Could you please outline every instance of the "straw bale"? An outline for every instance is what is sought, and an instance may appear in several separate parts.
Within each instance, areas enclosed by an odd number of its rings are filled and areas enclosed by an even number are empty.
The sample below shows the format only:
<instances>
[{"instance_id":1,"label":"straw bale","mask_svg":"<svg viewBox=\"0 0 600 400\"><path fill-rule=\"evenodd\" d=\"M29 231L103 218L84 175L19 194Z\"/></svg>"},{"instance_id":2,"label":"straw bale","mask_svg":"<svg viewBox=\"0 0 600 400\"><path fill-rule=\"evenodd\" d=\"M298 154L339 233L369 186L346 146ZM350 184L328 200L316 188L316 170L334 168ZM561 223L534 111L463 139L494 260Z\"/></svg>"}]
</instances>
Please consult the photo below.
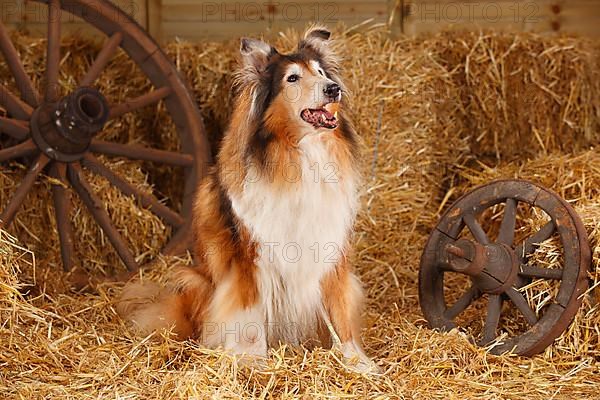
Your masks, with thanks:
<instances>
[{"instance_id":1,"label":"straw bale","mask_svg":"<svg viewBox=\"0 0 600 400\"><path fill-rule=\"evenodd\" d=\"M461 111L465 126L469 133L473 153L479 158L486 157L509 161L538 154L583 149L598 142L600 129L600 61L597 42L591 39L545 36L530 34L448 32L439 36L432 46L439 51L440 62L451 71L455 82L461 89Z\"/></svg>"}]
</instances>

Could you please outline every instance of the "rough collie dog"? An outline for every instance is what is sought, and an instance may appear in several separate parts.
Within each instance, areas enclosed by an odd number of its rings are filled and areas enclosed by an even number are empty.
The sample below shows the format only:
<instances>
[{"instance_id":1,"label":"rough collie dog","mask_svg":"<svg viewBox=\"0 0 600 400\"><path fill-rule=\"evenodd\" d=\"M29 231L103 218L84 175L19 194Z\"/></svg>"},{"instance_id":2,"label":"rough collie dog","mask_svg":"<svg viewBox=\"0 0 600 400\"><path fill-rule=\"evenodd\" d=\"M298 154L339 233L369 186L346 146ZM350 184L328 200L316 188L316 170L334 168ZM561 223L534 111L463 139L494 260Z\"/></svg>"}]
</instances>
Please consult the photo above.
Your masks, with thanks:
<instances>
[{"instance_id":1,"label":"rough collie dog","mask_svg":"<svg viewBox=\"0 0 600 400\"><path fill-rule=\"evenodd\" d=\"M339 75L337 59L329 45L330 32L321 28L312 28L306 33L294 54L282 54L265 42L248 38L241 41L242 68L237 73L236 102L215 168L198 190L194 213L196 267L175 271L172 287L163 290L148 284L130 284L125 288L118 306L119 312L145 332L170 327L179 338L193 337L212 348L221 346L237 355L266 356L268 347L281 344L338 344L345 357L359 369L373 371L376 367L361 349L359 334L359 318L361 310L361 286L348 261L349 242L358 206L357 136L345 114L345 90Z\"/></svg>"}]
</instances>

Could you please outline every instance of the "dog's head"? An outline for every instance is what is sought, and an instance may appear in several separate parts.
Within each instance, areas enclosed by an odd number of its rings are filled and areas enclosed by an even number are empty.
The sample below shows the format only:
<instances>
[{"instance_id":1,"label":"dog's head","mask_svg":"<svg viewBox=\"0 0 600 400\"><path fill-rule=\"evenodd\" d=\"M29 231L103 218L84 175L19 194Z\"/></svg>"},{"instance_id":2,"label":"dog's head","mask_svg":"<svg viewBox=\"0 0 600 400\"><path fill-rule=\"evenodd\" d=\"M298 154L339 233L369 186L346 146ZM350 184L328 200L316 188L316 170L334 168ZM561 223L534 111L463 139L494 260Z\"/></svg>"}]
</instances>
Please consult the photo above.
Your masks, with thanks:
<instances>
[{"instance_id":1,"label":"dog's head","mask_svg":"<svg viewBox=\"0 0 600 400\"><path fill-rule=\"evenodd\" d=\"M269 44L259 40L243 38L241 42L241 52L244 65L238 75L238 83L249 89L246 93L250 96L250 116L270 125L277 126L295 127L304 132L334 130L340 125L338 112L345 91L338 75L338 62L329 42L330 32L320 27L316 27L308 30L298 45L297 51L291 54L282 54Z\"/></svg>"}]
</instances>

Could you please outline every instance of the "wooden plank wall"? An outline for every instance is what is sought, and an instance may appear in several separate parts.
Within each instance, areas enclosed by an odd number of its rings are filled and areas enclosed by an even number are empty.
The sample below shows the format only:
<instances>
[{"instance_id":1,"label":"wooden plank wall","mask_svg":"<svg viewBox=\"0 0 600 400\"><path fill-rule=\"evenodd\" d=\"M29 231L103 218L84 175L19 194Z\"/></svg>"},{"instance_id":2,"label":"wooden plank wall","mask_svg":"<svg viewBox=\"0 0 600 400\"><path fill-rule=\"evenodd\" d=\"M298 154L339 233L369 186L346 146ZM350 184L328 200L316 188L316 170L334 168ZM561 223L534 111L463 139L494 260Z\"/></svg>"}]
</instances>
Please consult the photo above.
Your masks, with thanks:
<instances>
[{"instance_id":1,"label":"wooden plank wall","mask_svg":"<svg viewBox=\"0 0 600 400\"><path fill-rule=\"evenodd\" d=\"M485 28L520 31L576 33L600 37L600 0L362 0L329 0L325 1L307 0L254 0L217 0L211 1L189 0L111 0L148 30L152 36L163 42L177 37L189 40L224 39L246 35L258 35L265 32L283 30L289 27L302 28L310 22L316 21L332 26L342 21L347 26L353 26L369 20L375 23L389 23L393 33L411 35L448 29L480 29ZM47 5L30 0L0 0L1 20L11 28L24 28L35 34L46 35ZM81 21L63 12L64 32L81 32L93 34L94 30Z\"/></svg>"},{"instance_id":2,"label":"wooden plank wall","mask_svg":"<svg viewBox=\"0 0 600 400\"><path fill-rule=\"evenodd\" d=\"M285 1L264 0L260 1L223 0L203 2L192 0L162 0L161 20L162 24L162 38L167 40L176 37L195 40L208 37L222 39L247 35L255 35L270 30L283 30L289 27L301 28L312 22L316 21L332 26L343 21L348 27L360 23L367 19L372 19L376 22L385 22L388 15L388 0L361 0L327 1L303 0Z\"/></svg>"},{"instance_id":3,"label":"wooden plank wall","mask_svg":"<svg viewBox=\"0 0 600 400\"><path fill-rule=\"evenodd\" d=\"M485 29L543 32L556 32L575 33L594 36L600 36L600 1L596 0L508 0L486 1L426 0L392 0L394 4L392 18L395 32L402 32L408 34L416 34L424 32L435 32L444 29Z\"/></svg>"},{"instance_id":4,"label":"wooden plank wall","mask_svg":"<svg viewBox=\"0 0 600 400\"><path fill-rule=\"evenodd\" d=\"M47 30L48 8L46 4L29 0L0 0L0 13L2 21L10 28L14 28L23 29L35 35L46 35ZM147 25L147 0L112 0L122 11L131 16L139 23L146 28ZM61 12L61 19L62 23L61 28L62 32L66 34L73 33L82 33L88 35L96 35L97 31L88 24L84 22L80 19L67 12Z\"/></svg>"}]
</instances>

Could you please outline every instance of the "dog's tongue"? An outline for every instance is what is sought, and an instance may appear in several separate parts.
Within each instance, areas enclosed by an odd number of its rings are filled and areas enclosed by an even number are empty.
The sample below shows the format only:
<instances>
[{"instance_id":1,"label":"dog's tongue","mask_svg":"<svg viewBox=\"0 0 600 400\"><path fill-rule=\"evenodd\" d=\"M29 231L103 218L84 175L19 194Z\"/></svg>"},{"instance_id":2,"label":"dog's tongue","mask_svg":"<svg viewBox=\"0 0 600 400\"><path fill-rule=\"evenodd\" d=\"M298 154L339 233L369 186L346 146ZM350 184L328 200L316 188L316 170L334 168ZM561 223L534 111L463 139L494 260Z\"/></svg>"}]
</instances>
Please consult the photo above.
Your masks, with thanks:
<instances>
[{"instance_id":1,"label":"dog's tongue","mask_svg":"<svg viewBox=\"0 0 600 400\"><path fill-rule=\"evenodd\" d=\"M333 120L331 119L335 118L334 114L329 111L325 108L325 109L318 111L322 113L323 113L328 120Z\"/></svg>"},{"instance_id":2,"label":"dog's tongue","mask_svg":"<svg viewBox=\"0 0 600 400\"><path fill-rule=\"evenodd\" d=\"M317 122L316 125L330 129L335 129L337 126L337 120L335 115L329 111L325 109L321 109L313 111L315 113Z\"/></svg>"},{"instance_id":3,"label":"dog's tongue","mask_svg":"<svg viewBox=\"0 0 600 400\"><path fill-rule=\"evenodd\" d=\"M311 124L316 128L320 128L335 129L338 127L338 118L339 103L330 103L319 109L307 109L303 110L301 114L301 118L305 121Z\"/></svg>"},{"instance_id":4,"label":"dog's tongue","mask_svg":"<svg viewBox=\"0 0 600 400\"><path fill-rule=\"evenodd\" d=\"M337 115L339 107L339 103L331 103L326 105L320 109L307 109L302 112L301 116L303 120L311 124L316 128L323 127L329 129L333 129L337 128L338 124Z\"/></svg>"}]
</instances>

